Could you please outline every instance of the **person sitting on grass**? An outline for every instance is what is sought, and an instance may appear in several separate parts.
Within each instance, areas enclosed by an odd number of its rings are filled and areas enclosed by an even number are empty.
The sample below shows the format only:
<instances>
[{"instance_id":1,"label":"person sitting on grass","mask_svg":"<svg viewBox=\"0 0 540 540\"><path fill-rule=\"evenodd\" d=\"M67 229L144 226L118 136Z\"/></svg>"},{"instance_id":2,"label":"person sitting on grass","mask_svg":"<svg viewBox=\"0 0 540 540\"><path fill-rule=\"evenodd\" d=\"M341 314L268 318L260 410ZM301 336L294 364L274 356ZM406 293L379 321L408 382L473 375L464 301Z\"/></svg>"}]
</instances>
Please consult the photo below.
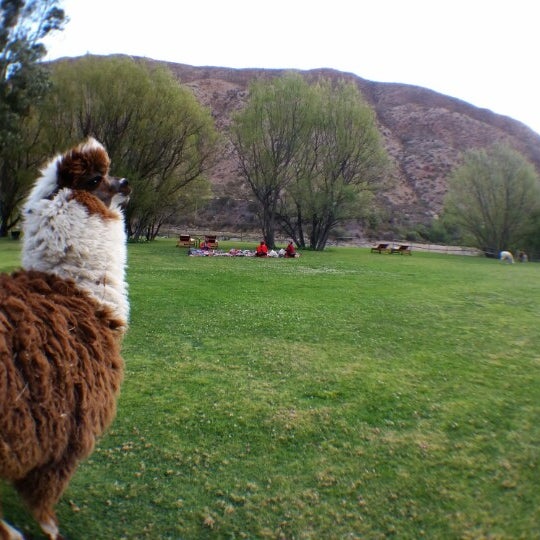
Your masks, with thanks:
<instances>
[{"instance_id":1,"label":"person sitting on grass","mask_svg":"<svg viewBox=\"0 0 540 540\"><path fill-rule=\"evenodd\" d=\"M259 245L256 250L256 254L254 254L258 257L266 257L268 254L268 249L264 241L261 241Z\"/></svg>"},{"instance_id":2,"label":"person sitting on grass","mask_svg":"<svg viewBox=\"0 0 540 540\"><path fill-rule=\"evenodd\" d=\"M285 258L294 258L297 256L293 243L292 239L288 244L285 250Z\"/></svg>"}]
</instances>

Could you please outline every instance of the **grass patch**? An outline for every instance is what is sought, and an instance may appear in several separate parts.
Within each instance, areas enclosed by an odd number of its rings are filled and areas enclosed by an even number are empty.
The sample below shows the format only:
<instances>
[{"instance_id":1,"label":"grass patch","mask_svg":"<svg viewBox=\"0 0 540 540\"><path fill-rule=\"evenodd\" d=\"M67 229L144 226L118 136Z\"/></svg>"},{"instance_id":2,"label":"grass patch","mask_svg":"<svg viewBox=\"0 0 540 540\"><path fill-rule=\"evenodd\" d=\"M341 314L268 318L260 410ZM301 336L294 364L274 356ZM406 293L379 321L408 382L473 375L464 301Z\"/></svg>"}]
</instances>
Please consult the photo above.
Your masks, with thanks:
<instances>
[{"instance_id":1,"label":"grass patch","mask_svg":"<svg viewBox=\"0 0 540 540\"><path fill-rule=\"evenodd\" d=\"M125 344L126 374L117 419L91 458L82 465L58 507L63 533L72 538L160 539L249 538L319 539L324 538L530 538L540 536L540 498L538 487L540 452L540 341L538 337L540 266L533 264L504 265L489 259L417 253L410 257L370 254L368 249L333 248L321 253L305 252L299 260L260 260L252 258L190 258L169 239L129 246L129 277L132 312L130 330ZM10 497L3 506L8 519L36 531L19 502ZM17 242L1 241L0 268L6 271L16 266Z\"/></svg>"}]
</instances>

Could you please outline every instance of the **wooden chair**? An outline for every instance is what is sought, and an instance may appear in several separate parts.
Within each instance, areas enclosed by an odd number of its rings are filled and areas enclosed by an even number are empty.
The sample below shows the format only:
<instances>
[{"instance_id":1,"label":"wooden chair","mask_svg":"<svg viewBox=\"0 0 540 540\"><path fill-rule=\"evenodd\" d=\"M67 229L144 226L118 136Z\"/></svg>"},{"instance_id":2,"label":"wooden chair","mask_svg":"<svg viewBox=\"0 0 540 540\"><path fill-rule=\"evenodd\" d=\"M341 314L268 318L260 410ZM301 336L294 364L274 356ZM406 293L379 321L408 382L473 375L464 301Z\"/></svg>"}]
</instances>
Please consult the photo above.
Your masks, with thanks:
<instances>
[{"instance_id":1,"label":"wooden chair","mask_svg":"<svg viewBox=\"0 0 540 540\"><path fill-rule=\"evenodd\" d=\"M391 254L395 253L412 255L412 247L409 245L401 245L397 248L393 247L390 251Z\"/></svg>"},{"instance_id":2,"label":"wooden chair","mask_svg":"<svg viewBox=\"0 0 540 540\"><path fill-rule=\"evenodd\" d=\"M219 244L216 238L216 235L205 235L205 239L206 245L211 249L217 249Z\"/></svg>"},{"instance_id":3,"label":"wooden chair","mask_svg":"<svg viewBox=\"0 0 540 540\"><path fill-rule=\"evenodd\" d=\"M388 251L388 248L389 244L387 243L379 243L378 245L371 248L371 253L377 252L380 254Z\"/></svg>"},{"instance_id":4,"label":"wooden chair","mask_svg":"<svg viewBox=\"0 0 540 540\"><path fill-rule=\"evenodd\" d=\"M177 243L177 247L190 247L195 246L196 243L194 239L189 235L180 235Z\"/></svg>"}]
</instances>

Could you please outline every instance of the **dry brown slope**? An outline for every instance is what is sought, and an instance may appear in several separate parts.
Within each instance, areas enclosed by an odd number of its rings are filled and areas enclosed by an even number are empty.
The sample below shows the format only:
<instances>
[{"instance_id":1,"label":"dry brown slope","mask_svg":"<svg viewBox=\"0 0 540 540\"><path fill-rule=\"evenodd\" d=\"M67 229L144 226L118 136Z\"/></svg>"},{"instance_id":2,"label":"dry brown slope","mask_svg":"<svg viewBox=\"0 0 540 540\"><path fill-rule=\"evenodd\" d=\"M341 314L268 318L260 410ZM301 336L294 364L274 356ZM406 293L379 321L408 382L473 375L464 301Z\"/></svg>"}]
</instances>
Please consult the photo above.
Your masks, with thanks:
<instances>
[{"instance_id":1,"label":"dry brown slope","mask_svg":"<svg viewBox=\"0 0 540 540\"><path fill-rule=\"evenodd\" d=\"M399 220L412 223L426 222L440 212L446 191L448 174L460 162L462 151L487 146L497 141L504 141L518 150L540 170L540 136L520 122L425 88L410 85L369 81L352 74L329 69L299 71L310 81L321 77L352 80L356 83L367 101L373 107L387 149L395 164L396 187L386 196ZM256 78L272 78L284 74L286 70L238 69L218 67L198 67L181 64L157 62L168 66L180 82L190 87L199 101L212 111L218 129L226 131L232 113L242 107L246 99L250 82ZM210 175L218 195L239 194L234 154L230 147Z\"/></svg>"}]
</instances>

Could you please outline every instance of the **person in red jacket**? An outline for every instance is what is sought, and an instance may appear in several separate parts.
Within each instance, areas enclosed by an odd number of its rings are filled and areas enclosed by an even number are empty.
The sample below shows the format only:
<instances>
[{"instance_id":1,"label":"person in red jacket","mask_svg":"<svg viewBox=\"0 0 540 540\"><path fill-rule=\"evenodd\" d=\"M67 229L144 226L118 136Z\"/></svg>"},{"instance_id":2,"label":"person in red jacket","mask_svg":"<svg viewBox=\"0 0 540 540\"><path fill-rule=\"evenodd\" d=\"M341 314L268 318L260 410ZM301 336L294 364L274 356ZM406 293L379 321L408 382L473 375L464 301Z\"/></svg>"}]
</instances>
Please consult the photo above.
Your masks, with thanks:
<instances>
[{"instance_id":1,"label":"person in red jacket","mask_svg":"<svg viewBox=\"0 0 540 540\"><path fill-rule=\"evenodd\" d=\"M264 241L261 241L258 247L257 247L255 255L258 257L266 257L268 254L268 249Z\"/></svg>"},{"instance_id":2,"label":"person in red jacket","mask_svg":"<svg viewBox=\"0 0 540 540\"><path fill-rule=\"evenodd\" d=\"M292 258L296 257L296 252L293 243L293 241L289 241L289 242L285 250L285 257L288 258Z\"/></svg>"}]
</instances>

